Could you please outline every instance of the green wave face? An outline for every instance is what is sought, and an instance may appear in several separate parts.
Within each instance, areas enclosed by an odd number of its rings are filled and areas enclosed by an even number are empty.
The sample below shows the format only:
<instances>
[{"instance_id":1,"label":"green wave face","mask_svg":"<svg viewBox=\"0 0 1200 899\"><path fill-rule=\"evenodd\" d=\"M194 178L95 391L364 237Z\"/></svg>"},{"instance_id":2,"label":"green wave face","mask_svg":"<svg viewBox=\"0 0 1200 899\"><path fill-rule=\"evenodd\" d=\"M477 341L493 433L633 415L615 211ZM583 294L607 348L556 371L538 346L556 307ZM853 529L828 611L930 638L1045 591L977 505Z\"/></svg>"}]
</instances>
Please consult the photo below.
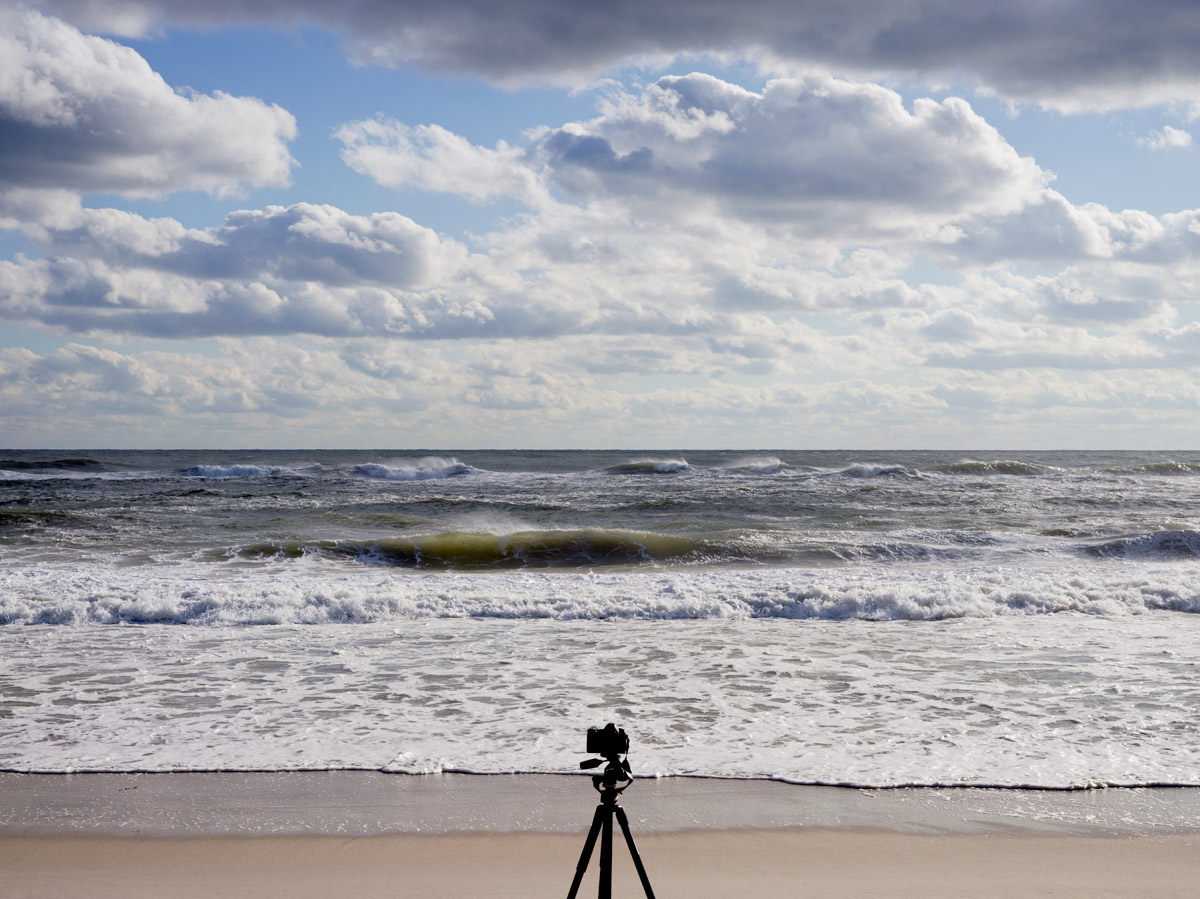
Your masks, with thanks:
<instances>
[{"instance_id":1,"label":"green wave face","mask_svg":"<svg viewBox=\"0 0 1200 899\"><path fill-rule=\"evenodd\" d=\"M395 537L366 541L290 541L279 543L259 543L243 547L237 554L243 558L274 558L293 559L313 554L347 557L364 562L410 568L449 570L544 568L578 568L631 565L678 560L702 554L704 547L700 542L686 538L646 532L631 532L596 529L534 530L501 535L482 532L446 532L416 537Z\"/></svg>"}]
</instances>

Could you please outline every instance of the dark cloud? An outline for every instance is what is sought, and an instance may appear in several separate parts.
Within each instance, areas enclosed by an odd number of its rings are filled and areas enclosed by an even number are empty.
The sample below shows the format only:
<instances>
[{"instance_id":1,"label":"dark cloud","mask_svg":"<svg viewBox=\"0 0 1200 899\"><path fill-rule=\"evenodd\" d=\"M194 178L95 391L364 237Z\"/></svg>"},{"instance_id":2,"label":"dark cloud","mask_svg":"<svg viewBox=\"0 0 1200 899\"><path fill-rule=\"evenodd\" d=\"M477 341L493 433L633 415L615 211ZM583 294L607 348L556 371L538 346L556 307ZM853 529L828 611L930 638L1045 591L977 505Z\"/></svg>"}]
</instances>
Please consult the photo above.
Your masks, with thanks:
<instances>
[{"instance_id":1,"label":"dark cloud","mask_svg":"<svg viewBox=\"0 0 1200 899\"><path fill-rule=\"evenodd\" d=\"M1111 107L1190 99L1200 76L1200 8L1177 0L1011 0L1005 3L948 3L943 0L747 0L734 4L718 0L613 0L600 4L566 4L552 0L347 0L334 4L319 0L121 0L42 0L41 6L85 26L120 34L144 33L161 25L206 26L248 23L322 27L343 34L352 52L363 61L477 75L497 81L561 80L594 74L640 56L761 52L803 64L816 64L846 71L903 73L934 77L959 76L1010 97L1064 105Z\"/></svg>"}]
</instances>

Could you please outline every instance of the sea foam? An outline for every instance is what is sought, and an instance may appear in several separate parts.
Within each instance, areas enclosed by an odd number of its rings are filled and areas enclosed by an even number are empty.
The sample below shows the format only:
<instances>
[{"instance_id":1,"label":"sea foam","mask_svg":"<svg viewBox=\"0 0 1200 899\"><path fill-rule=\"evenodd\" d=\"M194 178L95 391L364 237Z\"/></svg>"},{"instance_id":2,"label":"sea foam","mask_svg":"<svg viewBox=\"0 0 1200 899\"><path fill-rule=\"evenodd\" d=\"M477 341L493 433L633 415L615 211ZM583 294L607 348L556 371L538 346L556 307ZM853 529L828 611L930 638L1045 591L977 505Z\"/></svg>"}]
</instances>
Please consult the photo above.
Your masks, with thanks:
<instances>
[{"instance_id":1,"label":"sea foam","mask_svg":"<svg viewBox=\"0 0 1200 899\"><path fill-rule=\"evenodd\" d=\"M0 719L0 768L25 772L357 769L413 773L577 772L583 728L609 719L623 724L633 740L633 769L643 775L696 775L871 787L956 785L1053 788L1200 783L1194 749L1179 732L1198 702L1193 673L1200 661L1196 629L1152 615L1118 621L1076 615L1065 621L1045 616L1027 620L966 620L951 627L882 623L760 621L748 626L726 621L571 623L477 620L314 628L299 635L294 627L209 629L148 627L1 629L0 652L21 677L21 696Z\"/></svg>"},{"instance_id":2,"label":"sea foam","mask_svg":"<svg viewBox=\"0 0 1200 899\"><path fill-rule=\"evenodd\" d=\"M132 623L223 625L364 623L444 618L593 620L752 619L914 621L1041 616L1070 612L1110 618L1161 612L1200 613L1200 590L1190 566L1142 566L1115 571L1085 567L1039 572L998 569L946 570L933 575L915 568L788 569L554 573L525 570L480 574L432 572L382 576L367 566L331 569L327 563L302 560L269 564L254 570L190 571L185 565L157 572L125 568L79 567L74 569L0 572L0 624L86 625Z\"/></svg>"}]
</instances>

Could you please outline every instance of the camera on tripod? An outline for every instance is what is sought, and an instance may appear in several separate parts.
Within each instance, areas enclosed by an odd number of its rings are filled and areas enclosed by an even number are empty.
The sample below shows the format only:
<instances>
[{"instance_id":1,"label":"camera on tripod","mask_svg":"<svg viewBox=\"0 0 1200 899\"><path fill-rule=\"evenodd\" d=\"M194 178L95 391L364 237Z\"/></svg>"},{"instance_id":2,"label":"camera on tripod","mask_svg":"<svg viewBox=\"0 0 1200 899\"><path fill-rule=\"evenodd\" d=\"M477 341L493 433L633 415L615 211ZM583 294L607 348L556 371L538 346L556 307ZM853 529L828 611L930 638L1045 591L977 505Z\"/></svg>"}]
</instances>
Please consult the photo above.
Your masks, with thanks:
<instances>
[{"instance_id":1,"label":"camera on tripod","mask_svg":"<svg viewBox=\"0 0 1200 899\"><path fill-rule=\"evenodd\" d=\"M612 899L612 836L614 818L620 826L647 899L656 899L633 839L626 814L618 804L618 796L633 782L629 761L620 757L628 753L630 744L626 731L609 722L604 728L592 727L587 730L587 752L602 756L585 760L579 764L581 769L593 769L605 764L604 773L592 775L593 786L600 794L601 801L595 812L567 899L575 899L597 840L601 842L599 886L599 899Z\"/></svg>"},{"instance_id":2,"label":"camera on tripod","mask_svg":"<svg viewBox=\"0 0 1200 899\"><path fill-rule=\"evenodd\" d=\"M625 731L611 723L603 728L592 727L588 729L586 751L608 758L613 756L627 754L629 750L629 739Z\"/></svg>"},{"instance_id":3,"label":"camera on tripod","mask_svg":"<svg viewBox=\"0 0 1200 899\"><path fill-rule=\"evenodd\" d=\"M580 768L585 770L596 768L608 762L602 775L593 775L593 781L597 790L614 790L618 783L631 781L631 773L628 761L618 758L628 753L629 747L629 738L623 729L610 723L603 728L591 727L587 733L587 751L601 756L603 758L591 758L580 763Z\"/></svg>"}]
</instances>

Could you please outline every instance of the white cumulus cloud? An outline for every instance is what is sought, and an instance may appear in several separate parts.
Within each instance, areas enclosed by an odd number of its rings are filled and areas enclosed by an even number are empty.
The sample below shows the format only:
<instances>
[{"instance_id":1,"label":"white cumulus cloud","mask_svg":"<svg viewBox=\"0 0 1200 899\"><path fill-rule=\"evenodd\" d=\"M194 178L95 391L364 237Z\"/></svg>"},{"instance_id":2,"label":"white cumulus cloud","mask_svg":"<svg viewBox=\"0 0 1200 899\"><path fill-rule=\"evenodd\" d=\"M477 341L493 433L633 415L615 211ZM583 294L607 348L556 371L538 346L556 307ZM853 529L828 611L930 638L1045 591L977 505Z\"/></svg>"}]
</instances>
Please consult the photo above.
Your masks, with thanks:
<instances>
[{"instance_id":1,"label":"white cumulus cloud","mask_svg":"<svg viewBox=\"0 0 1200 899\"><path fill-rule=\"evenodd\" d=\"M1193 141L1191 133L1182 129L1178 129L1168 125L1162 129L1152 132L1149 136L1138 140L1138 144L1152 150L1183 149L1191 146Z\"/></svg>"},{"instance_id":2,"label":"white cumulus cloud","mask_svg":"<svg viewBox=\"0 0 1200 899\"><path fill-rule=\"evenodd\" d=\"M908 109L896 92L878 85L820 76L774 80L759 94L703 74L664 77L640 93L611 96L596 119L540 130L526 149L477 147L441 128L376 121L353 122L338 131L347 162L383 185L460 193L474 198L502 194L543 206L551 188L573 203L613 201L654 219L679 221L716 215L850 242L900 236L934 239L941 228L971 215L1012 213L1039 199L1050 178L1032 159L1022 157L962 99L918 100Z\"/></svg>"},{"instance_id":3,"label":"white cumulus cloud","mask_svg":"<svg viewBox=\"0 0 1200 899\"><path fill-rule=\"evenodd\" d=\"M0 8L0 195L0 215L55 201L29 196L32 191L56 192L58 207L66 195L100 192L146 197L189 189L227 195L246 186L287 185L293 163L287 144L297 135L295 119L287 111L254 98L175 92L134 50L102 38L83 34L67 23L21 7Z\"/></svg>"}]
</instances>

